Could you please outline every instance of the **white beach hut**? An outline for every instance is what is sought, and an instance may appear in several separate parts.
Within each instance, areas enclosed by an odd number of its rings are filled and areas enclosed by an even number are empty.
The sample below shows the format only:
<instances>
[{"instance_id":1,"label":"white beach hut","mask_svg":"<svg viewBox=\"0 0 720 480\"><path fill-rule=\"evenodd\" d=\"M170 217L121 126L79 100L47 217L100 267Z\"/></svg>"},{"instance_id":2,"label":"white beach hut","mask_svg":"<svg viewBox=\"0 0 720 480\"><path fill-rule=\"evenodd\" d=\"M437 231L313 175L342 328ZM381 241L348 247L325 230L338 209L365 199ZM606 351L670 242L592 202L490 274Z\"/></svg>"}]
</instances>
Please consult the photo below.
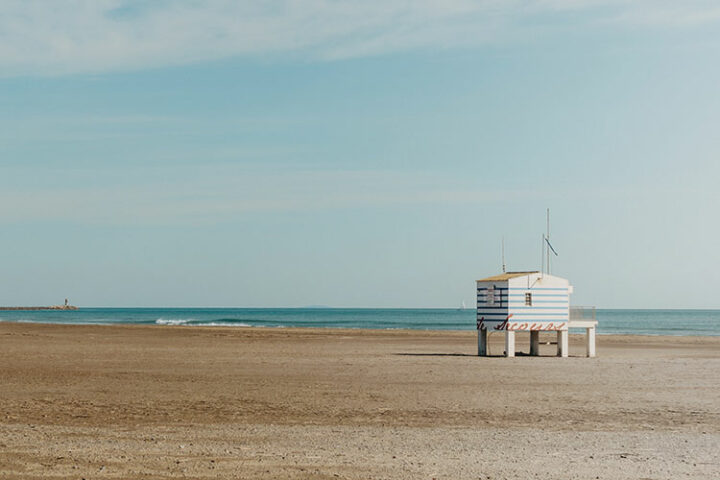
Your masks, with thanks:
<instances>
[{"instance_id":1,"label":"white beach hut","mask_svg":"<svg viewBox=\"0 0 720 480\"><path fill-rule=\"evenodd\" d=\"M568 327L581 327L587 329L587 356L595 356L595 321L583 321L576 325L571 324L569 298L574 289L566 279L535 271L509 272L486 278L477 281L477 309L478 355L483 356L488 355L487 341L489 332L503 332L505 336L505 357L515 357L515 332L530 332L530 355L539 355L539 331L557 332L557 355L564 357L568 356Z\"/></svg>"}]
</instances>

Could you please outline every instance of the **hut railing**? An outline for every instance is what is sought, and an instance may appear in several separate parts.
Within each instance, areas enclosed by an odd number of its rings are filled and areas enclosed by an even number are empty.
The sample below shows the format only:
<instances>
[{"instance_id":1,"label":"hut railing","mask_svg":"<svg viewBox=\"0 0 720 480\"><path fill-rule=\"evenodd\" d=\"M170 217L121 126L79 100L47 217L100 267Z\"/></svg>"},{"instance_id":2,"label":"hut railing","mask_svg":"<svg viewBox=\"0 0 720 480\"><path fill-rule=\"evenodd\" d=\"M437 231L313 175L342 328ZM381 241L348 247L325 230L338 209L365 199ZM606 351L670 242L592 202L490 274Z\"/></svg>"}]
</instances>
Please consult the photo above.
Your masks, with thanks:
<instances>
[{"instance_id":1,"label":"hut railing","mask_svg":"<svg viewBox=\"0 0 720 480\"><path fill-rule=\"evenodd\" d=\"M596 321L596 307L592 306L570 306L569 311L569 321Z\"/></svg>"}]
</instances>

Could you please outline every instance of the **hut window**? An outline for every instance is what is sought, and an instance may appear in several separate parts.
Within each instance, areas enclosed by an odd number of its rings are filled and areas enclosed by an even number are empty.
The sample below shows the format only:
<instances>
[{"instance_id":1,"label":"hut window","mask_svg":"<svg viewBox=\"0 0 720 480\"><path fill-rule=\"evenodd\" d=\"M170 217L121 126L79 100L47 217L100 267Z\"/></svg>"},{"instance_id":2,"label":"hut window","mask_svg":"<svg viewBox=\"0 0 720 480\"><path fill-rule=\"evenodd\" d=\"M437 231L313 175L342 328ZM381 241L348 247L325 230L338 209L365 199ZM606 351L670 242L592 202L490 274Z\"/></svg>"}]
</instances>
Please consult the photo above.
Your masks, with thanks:
<instances>
[{"instance_id":1,"label":"hut window","mask_svg":"<svg viewBox=\"0 0 720 480\"><path fill-rule=\"evenodd\" d=\"M486 301L487 305L494 305L495 301L494 286L487 288L486 295Z\"/></svg>"},{"instance_id":2,"label":"hut window","mask_svg":"<svg viewBox=\"0 0 720 480\"><path fill-rule=\"evenodd\" d=\"M525 305L528 306L532 306L532 294L530 293L526 293L525 296Z\"/></svg>"}]
</instances>

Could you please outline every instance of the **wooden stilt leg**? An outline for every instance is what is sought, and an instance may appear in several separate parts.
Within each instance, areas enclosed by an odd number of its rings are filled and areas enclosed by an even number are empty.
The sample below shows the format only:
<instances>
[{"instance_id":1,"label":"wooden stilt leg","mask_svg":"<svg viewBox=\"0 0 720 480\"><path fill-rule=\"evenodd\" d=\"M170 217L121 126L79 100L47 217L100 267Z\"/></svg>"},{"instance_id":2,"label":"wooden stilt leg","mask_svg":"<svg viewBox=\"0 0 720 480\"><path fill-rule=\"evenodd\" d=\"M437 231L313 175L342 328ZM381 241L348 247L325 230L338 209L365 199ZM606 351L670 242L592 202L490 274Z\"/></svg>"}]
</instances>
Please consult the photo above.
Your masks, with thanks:
<instances>
[{"instance_id":1,"label":"wooden stilt leg","mask_svg":"<svg viewBox=\"0 0 720 480\"><path fill-rule=\"evenodd\" d=\"M531 331L530 334L530 354L531 356L535 356L539 355L539 331Z\"/></svg>"},{"instance_id":2,"label":"wooden stilt leg","mask_svg":"<svg viewBox=\"0 0 720 480\"><path fill-rule=\"evenodd\" d=\"M505 332L505 357L515 357L515 331L507 330Z\"/></svg>"},{"instance_id":3,"label":"wooden stilt leg","mask_svg":"<svg viewBox=\"0 0 720 480\"><path fill-rule=\"evenodd\" d=\"M595 333L596 327L591 327L586 329L586 351L587 357L596 357L596 342Z\"/></svg>"},{"instance_id":4,"label":"wooden stilt leg","mask_svg":"<svg viewBox=\"0 0 720 480\"><path fill-rule=\"evenodd\" d=\"M487 356L488 353L487 344L488 333L486 329L478 329L478 356Z\"/></svg>"},{"instance_id":5,"label":"wooden stilt leg","mask_svg":"<svg viewBox=\"0 0 720 480\"><path fill-rule=\"evenodd\" d=\"M569 335L567 330L557 331L557 336L558 356L563 357L568 357L568 351L569 343L568 341Z\"/></svg>"}]
</instances>

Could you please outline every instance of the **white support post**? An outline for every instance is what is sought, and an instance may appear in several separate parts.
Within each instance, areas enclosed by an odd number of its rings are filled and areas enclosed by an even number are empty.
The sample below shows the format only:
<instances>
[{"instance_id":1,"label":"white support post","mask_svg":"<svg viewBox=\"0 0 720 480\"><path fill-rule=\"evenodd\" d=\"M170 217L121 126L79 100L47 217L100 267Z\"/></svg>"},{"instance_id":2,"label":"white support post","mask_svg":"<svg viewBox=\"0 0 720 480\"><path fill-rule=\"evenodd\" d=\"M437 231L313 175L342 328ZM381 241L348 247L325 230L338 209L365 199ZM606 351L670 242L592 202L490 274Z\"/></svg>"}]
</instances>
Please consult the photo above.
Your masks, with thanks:
<instances>
[{"instance_id":1,"label":"white support post","mask_svg":"<svg viewBox=\"0 0 720 480\"><path fill-rule=\"evenodd\" d=\"M562 347L561 338L561 333L562 332L558 331L556 333L556 340L557 352L557 356L561 356Z\"/></svg>"},{"instance_id":2,"label":"white support post","mask_svg":"<svg viewBox=\"0 0 720 480\"><path fill-rule=\"evenodd\" d=\"M568 330L562 330L557 332L557 355L561 357L568 357L568 348L569 344L568 340L569 336L568 334Z\"/></svg>"},{"instance_id":3,"label":"white support post","mask_svg":"<svg viewBox=\"0 0 720 480\"><path fill-rule=\"evenodd\" d=\"M530 355L533 356L538 356L539 354L539 331L535 330L530 332Z\"/></svg>"},{"instance_id":4,"label":"white support post","mask_svg":"<svg viewBox=\"0 0 720 480\"><path fill-rule=\"evenodd\" d=\"M596 329L594 326L586 329L586 353L587 357L591 357L591 358L596 356Z\"/></svg>"},{"instance_id":5,"label":"white support post","mask_svg":"<svg viewBox=\"0 0 720 480\"><path fill-rule=\"evenodd\" d=\"M488 333L487 329L478 329L478 356L487 356L488 352L487 345Z\"/></svg>"},{"instance_id":6,"label":"white support post","mask_svg":"<svg viewBox=\"0 0 720 480\"><path fill-rule=\"evenodd\" d=\"M505 330L505 357L515 357L515 331L509 330Z\"/></svg>"}]
</instances>

